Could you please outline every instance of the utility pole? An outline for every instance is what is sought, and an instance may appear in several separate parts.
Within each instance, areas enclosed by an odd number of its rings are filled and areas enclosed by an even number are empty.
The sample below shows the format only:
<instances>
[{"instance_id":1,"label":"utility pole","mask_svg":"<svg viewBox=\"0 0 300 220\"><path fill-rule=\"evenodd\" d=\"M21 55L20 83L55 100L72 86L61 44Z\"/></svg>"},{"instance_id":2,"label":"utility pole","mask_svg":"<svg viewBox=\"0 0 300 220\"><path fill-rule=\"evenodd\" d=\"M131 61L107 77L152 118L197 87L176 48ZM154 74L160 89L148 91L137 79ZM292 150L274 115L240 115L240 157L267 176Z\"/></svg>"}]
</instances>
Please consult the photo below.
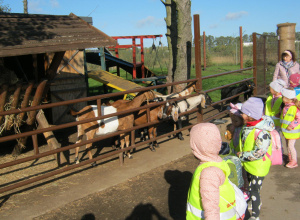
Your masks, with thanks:
<instances>
[{"instance_id":1,"label":"utility pole","mask_svg":"<svg viewBox=\"0 0 300 220\"><path fill-rule=\"evenodd\" d=\"M23 0L24 10L24 14L28 14L28 6L27 8L28 4L28 1L27 0Z\"/></svg>"},{"instance_id":2,"label":"utility pole","mask_svg":"<svg viewBox=\"0 0 300 220\"><path fill-rule=\"evenodd\" d=\"M242 30L242 26L240 26L240 69L243 69L243 37Z\"/></svg>"}]
</instances>

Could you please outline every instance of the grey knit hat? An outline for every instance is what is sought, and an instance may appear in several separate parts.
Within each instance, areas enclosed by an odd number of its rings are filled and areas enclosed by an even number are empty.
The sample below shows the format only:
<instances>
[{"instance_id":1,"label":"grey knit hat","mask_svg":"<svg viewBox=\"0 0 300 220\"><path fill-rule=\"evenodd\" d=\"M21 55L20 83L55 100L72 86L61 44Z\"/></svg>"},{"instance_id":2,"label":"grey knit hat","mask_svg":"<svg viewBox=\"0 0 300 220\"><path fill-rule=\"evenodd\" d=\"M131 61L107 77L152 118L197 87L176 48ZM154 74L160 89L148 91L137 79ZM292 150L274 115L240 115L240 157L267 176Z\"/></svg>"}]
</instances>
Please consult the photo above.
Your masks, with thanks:
<instances>
[{"instance_id":1,"label":"grey knit hat","mask_svg":"<svg viewBox=\"0 0 300 220\"><path fill-rule=\"evenodd\" d=\"M261 119L261 118L263 114L264 104L262 100L259 98L251 97L245 102L244 102L241 108L241 112L257 120Z\"/></svg>"},{"instance_id":2,"label":"grey knit hat","mask_svg":"<svg viewBox=\"0 0 300 220\"><path fill-rule=\"evenodd\" d=\"M281 92L282 87L283 88L286 88L287 85L285 81L281 79L276 79L278 80L273 81L269 84L272 89L277 92Z\"/></svg>"}]
</instances>

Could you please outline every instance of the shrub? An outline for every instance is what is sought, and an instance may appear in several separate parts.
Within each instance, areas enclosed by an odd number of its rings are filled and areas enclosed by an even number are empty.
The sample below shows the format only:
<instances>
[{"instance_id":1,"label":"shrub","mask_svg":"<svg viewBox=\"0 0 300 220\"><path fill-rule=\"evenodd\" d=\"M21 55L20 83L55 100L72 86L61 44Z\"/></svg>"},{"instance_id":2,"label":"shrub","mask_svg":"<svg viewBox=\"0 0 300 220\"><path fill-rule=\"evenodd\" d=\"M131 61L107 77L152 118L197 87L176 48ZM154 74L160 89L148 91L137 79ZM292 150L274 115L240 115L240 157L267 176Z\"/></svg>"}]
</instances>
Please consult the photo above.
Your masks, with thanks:
<instances>
[{"instance_id":1,"label":"shrub","mask_svg":"<svg viewBox=\"0 0 300 220\"><path fill-rule=\"evenodd\" d=\"M245 63L245 67L248 67L246 68L251 67L253 66L253 61L251 60L247 60Z\"/></svg>"}]
</instances>

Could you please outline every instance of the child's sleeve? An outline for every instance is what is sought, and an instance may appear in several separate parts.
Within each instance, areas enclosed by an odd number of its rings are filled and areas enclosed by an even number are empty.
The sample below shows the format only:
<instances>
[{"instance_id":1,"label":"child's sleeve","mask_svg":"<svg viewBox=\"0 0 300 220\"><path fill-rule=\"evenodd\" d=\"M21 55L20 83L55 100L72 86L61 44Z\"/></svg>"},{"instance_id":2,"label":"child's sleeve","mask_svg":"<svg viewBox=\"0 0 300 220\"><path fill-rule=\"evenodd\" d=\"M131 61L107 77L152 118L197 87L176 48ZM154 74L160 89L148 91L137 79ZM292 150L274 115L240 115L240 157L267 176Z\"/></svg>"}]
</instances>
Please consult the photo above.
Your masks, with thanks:
<instances>
[{"instance_id":1,"label":"child's sleeve","mask_svg":"<svg viewBox=\"0 0 300 220\"><path fill-rule=\"evenodd\" d=\"M279 72L279 63L277 63L275 69L273 76L273 80L271 81L273 81L277 80Z\"/></svg>"},{"instance_id":2,"label":"child's sleeve","mask_svg":"<svg viewBox=\"0 0 300 220\"><path fill-rule=\"evenodd\" d=\"M252 161L262 159L265 155L266 154L271 143L271 136L269 132L267 131L262 130L258 135L255 141L255 145L254 149L255 150L242 152L239 156L239 157L241 160L242 161Z\"/></svg>"},{"instance_id":3,"label":"child's sleeve","mask_svg":"<svg viewBox=\"0 0 300 220\"><path fill-rule=\"evenodd\" d=\"M219 202L220 196L219 187L223 184L225 180L225 176L224 172L220 169L216 167L210 167L203 169L200 176L200 193L203 207L204 211L204 216L206 220L215 220L220 218L220 211Z\"/></svg>"}]
</instances>

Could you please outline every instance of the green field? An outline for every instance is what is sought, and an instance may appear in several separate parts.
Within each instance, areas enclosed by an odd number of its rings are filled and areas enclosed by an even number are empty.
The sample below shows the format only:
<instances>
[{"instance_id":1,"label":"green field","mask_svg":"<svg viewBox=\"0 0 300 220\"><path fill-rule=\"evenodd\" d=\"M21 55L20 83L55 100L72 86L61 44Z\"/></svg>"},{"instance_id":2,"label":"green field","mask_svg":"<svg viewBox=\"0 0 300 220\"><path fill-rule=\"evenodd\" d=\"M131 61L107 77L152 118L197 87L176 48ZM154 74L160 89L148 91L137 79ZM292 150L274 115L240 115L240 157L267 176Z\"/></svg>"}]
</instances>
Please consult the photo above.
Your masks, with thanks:
<instances>
[{"instance_id":1,"label":"green field","mask_svg":"<svg viewBox=\"0 0 300 220\"><path fill-rule=\"evenodd\" d=\"M204 79L202 84L203 86L203 90L207 90L238 81L248 78L252 77L252 70L248 70L240 73L236 73L223 76L215 77L217 78ZM214 66L209 67L202 71L202 76L207 76L240 69L240 65L220 65ZM88 79L89 89L89 95L96 95L103 94L104 90L103 88L103 84L99 82L92 79ZM210 92L209 94L214 102L221 99L220 90L216 90L218 91ZM166 69L161 70L160 68L151 70L158 76L168 74ZM131 75L122 70L119 75L125 79L129 80L133 79ZM88 64L88 70L94 70L101 67L93 65ZM192 67L191 78L195 78L195 69ZM108 87L108 92L117 92L117 90ZM144 86L146 84L141 84Z\"/></svg>"}]
</instances>

